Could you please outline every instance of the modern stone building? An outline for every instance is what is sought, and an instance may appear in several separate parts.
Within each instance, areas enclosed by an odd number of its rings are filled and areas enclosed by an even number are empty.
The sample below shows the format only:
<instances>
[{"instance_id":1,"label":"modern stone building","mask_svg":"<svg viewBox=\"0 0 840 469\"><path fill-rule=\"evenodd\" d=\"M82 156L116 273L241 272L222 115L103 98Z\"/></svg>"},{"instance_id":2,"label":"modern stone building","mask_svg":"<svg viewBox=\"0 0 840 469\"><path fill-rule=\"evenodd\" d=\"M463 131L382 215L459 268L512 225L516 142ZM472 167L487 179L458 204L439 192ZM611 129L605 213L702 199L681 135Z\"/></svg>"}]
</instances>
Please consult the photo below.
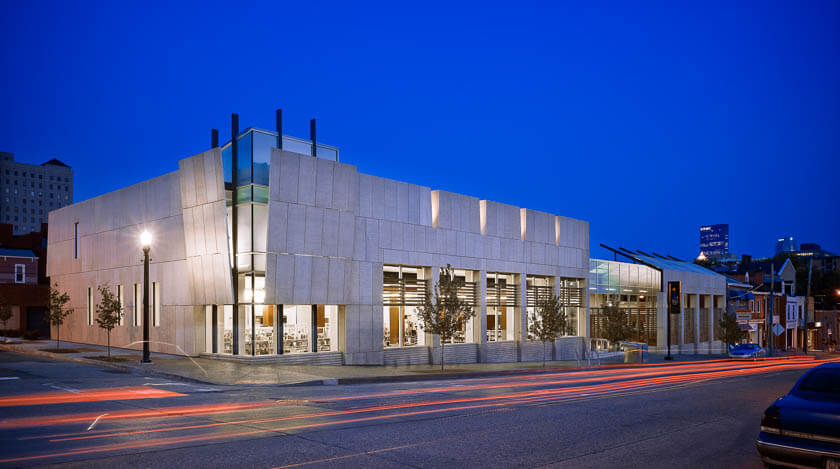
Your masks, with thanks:
<instances>
[{"instance_id":1,"label":"modern stone building","mask_svg":"<svg viewBox=\"0 0 840 469\"><path fill-rule=\"evenodd\" d=\"M138 237L144 229L152 233L150 286L151 344L154 351L296 363L392 364L423 363L439 361L439 340L419 327L416 309L448 263L465 282L462 297L472 304L477 314L446 348L448 362L541 360L542 344L529 338L528 325L537 297L557 293L572 324L557 344L558 358L581 356L588 333L586 284L589 255L588 222L361 173L354 165L338 162L338 149L290 137L277 138L278 133L249 128L239 133L237 117L232 126L236 141L181 160L174 172L50 212L48 275L70 294L75 310L62 330L62 338L85 343L106 343L105 331L96 327L94 319L98 285L109 284L125 304L125 320L111 334L111 344L137 348L142 337L142 255Z\"/></svg>"},{"instance_id":2,"label":"modern stone building","mask_svg":"<svg viewBox=\"0 0 840 469\"><path fill-rule=\"evenodd\" d=\"M719 353L724 349L716 326L726 307L727 282L726 277L695 264L661 256L644 254L627 250L615 251L632 262L622 262L594 259L590 261L589 301L590 305L590 334L594 342L603 337L601 331L603 323L602 312L605 307L616 306L625 311L635 335L627 339L646 343L653 349L663 351L667 348L668 320L666 293L668 282L679 281L681 285L681 314L671 314L671 353Z\"/></svg>"},{"instance_id":3,"label":"modern stone building","mask_svg":"<svg viewBox=\"0 0 840 469\"><path fill-rule=\"evenodd\" d=\"M0 223L7 223L13 225L13 233L16 235L39 231L42 223L46 223L49 211L71 204L73 200L73 170L61 161L52 159L39 165L15 162L13 153L0 152L0 201Z\"/></svg>"}]
</instances>

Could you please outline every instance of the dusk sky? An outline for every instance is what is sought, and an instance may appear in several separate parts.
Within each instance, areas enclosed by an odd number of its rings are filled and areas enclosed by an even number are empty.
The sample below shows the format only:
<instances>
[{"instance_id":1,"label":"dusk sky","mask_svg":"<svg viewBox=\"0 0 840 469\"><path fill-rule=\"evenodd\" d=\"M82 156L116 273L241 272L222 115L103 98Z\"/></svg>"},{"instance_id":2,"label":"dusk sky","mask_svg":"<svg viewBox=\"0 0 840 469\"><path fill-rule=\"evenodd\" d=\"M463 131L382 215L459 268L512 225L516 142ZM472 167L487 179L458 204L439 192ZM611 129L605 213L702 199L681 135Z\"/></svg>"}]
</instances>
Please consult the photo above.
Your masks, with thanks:
<instances>
[{"instance_id":1,"label":"dusk sky","mask_svg":"<svg viewBox=\"0 0 840 469\"><path fill-rule=\"evenodd\" d=\"M590 221L591 257L611 257L598 243L694 258L698 253L698 226L711 223L730 223L733 252L771 255L775 239L786 234L840 253L838 177L840 173L840 1L726 2L562 3L556 6L525 2L459 4L443 3L275 2L172 3L6 1L0 7L0 104L0 151L14 152L17 161L40 163L54 157L74 167L76 202L178 169L178 160L209 148L211 127L229 140L231 112L239 113L241 125L273 129L275 108L283 108L286 134L307 138L309 118L318 118L318 140L340 147L341 159L367 173Z\"/></svg>"}]
</instances>

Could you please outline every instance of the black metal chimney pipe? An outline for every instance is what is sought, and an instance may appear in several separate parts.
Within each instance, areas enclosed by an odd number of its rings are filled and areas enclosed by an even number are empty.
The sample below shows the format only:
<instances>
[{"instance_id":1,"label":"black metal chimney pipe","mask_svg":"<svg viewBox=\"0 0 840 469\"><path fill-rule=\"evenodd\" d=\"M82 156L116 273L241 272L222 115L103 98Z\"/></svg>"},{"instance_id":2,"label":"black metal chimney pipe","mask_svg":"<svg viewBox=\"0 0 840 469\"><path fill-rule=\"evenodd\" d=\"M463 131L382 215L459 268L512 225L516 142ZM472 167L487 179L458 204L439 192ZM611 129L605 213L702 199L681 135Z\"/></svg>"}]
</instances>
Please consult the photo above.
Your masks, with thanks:
<instances>
[{"instance_id":1,"label":"black metal chimney pipe","mask_svg":"<svg viewBox=\"0 0 840 469\"><path fill-rule=\"evenodd\" d=\"M238 273L236 252L238 244L238 236L236 227L238 226L238 211L236 203L238 167L238 144L237 139L239 132L239 115L234 112L231 116L231 156L233 199L231 214L232 238L232 244L234 252L232 269L233 291L233 311L232 324L233 328L232 341L232 352L235 356L239 354L239 339L238 288Z\"/></svg>"},{"instance_id":2,"label":"black metal chimney pipe","mask_svg":"<svg viewBox=\"0 0 840 469\"><path fill-rule=\"evenodd\" d=\"M277 140L277 148L281 150L283 149L282 132L282 109L277 109L275 114L276 126L276 130L278 135Z\"/></svg>"},{"instance_id":3,"label":"black metal chimney pipe","mask_svg":"<svg viewBox=\"0 0 840 469\"><path fill-rule=\"evenodd\" d=\"M211 148L218 148L219 144L218 133L218 129L213 128L215 129L211 129Z\"/></svg>"},{"instance_id":4,"label":"black metal chimney pipe","mask_svg":"<svg viewBox=\"0 0 840 469\"><path fill-rule=\"evenodd\" d=\"M312 156L314 157L317 155L316 150L316 118L315 120L314 118L310 120L310 137L312 144Z\"/></svg>"}]
</instances>

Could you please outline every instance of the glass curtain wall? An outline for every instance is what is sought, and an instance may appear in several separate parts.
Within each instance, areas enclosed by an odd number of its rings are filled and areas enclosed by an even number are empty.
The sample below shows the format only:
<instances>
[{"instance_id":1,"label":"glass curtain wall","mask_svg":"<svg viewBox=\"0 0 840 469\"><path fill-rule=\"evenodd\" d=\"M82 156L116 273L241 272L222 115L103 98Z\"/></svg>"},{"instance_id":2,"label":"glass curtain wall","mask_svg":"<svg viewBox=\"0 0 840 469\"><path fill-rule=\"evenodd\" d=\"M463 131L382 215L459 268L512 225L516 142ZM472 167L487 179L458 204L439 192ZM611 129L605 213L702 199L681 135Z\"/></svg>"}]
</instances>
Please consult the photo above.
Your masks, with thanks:
<instances>
[{"instance_id":1,"label":"glass curtain wall","mask_svg":"<svg viewBox=\"0 0 840 469\"><path fill-rule=\"evenodd\" d=\"M647 343L655 346L657 341L656 336L657 312L656 296L660 288L660 272L648 266L621 262L592 259L590 263L590 336L594 339L602 338L601 332L604 326L603 308L617 306L626 314L628 324L634 332L630 339Z\"/></svg>"},{"instance_id":2,"label":"glass curtain wall","mask_svg":"<svg viewBox=\"0 0 840 469\"><path fill-rule=\"evenodd\" d=\"M317 323L317 337L313 337L312 325L313 319L312 305L294 305L285 307L282 315L289 320L284 329L284 338L279 338L277 325L280 313L275 305L264 305L270 160L271 149L277 147L277 133L249 128L236 137L237 153L235 163L231 142L222 147L222 160L224 176L229 247L231 266L235 265L238 309L226 304L222 318L222 353L250 355L276 354L278 341L282 339L285 352L338 350L338 310L336 305L317 305L314 319ZM311 155L311 142L291 137L283 136L283 150ZM338 148L317 144L316 151L318 157L338 162Z\"/></svg>"},{"instance_id":3,"label":"glass curtain wall","mask_svg":"<svg viewBox=\"0 0 840 469\"><path fill-rule=\"evenodd\" d=\"M486 290L486 340L490 342L514 340L515 307L519 306L518 295L519 287L515 282L515 275L507 273L488 272Z\"/></svg>"},{"instance_id":4,"label":"glass curtain wall","mask_svg":"<svg viewBox=\"0 0 840 469\"><path fill-rule=\"evenodd\" d=\"M222 157L225 182L228 229L232 265L236 265L237 273L236 283L239 302L236 321L239 325L239 350L233 353L259 355L275 353L275 309L263 304L265 295L265 272L266 256L270 150L276 146L276 137L268 133L252 129L248 129L237 137L237 169L234 175L232 147L229 143L222 150ZM236 227L232 226L234 218L232 210L236 208ZM235 228L236 246L232 246Z\"/></svg>"},{"instance_id":5,"label":"glass curtain wall","mask_svg":"<svg viewBox=\"0 0 840 469\"><path fill-rule=\"evenodd\" d=\"M426 271L423 267L418 267L391 265L384 265L383 270L383 344L386 348L403 346L426 345L425 337L417 311L423 304L428 283Z\"/></svg>"}]
</instances>

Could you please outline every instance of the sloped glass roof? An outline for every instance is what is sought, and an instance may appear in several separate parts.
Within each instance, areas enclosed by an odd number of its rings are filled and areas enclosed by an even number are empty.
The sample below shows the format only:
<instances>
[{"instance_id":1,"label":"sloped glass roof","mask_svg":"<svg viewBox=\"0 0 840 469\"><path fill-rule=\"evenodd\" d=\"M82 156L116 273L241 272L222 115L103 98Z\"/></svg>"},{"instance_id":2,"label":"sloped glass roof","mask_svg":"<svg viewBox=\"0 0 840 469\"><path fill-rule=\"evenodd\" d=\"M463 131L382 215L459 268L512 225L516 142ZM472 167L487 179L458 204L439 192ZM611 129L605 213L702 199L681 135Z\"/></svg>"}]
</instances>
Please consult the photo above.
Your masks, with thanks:
<instances>
[{"instance_id":1,"label":"sloped glass roof","mask_svg":"<svg viewBox=\"0 0 840 469\"><path fill-rule=\"evenodd\" d=\"M701 266L693 263L679 261L667 259L635 253L634 256L643 261L660 268L670 270L700 274L718 276L723 277L723 275Z\"/></svg>"}]
</instances>

